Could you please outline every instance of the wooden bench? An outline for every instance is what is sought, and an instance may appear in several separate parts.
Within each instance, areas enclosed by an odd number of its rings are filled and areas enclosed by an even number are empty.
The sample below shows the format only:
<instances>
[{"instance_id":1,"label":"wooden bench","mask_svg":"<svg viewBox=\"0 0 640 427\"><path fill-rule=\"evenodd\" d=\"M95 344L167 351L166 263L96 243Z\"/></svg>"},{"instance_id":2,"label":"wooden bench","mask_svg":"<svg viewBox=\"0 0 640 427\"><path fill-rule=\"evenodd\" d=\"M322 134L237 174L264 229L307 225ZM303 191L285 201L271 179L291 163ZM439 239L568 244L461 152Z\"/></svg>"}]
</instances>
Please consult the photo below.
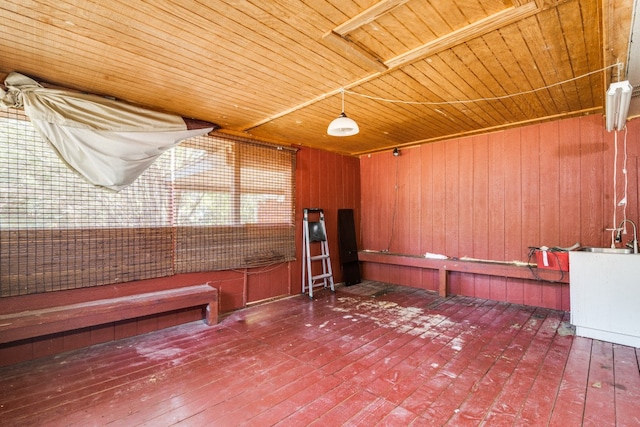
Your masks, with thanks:
<instances>
[{"instance_id":1,"label":"wooden bench","mask_svg":"<svg viewBox=\"0 0 640 427\"><path fill-rule=\"evenodd\" d=\"M364 262L395 265L406 267L415 267L434 270L438 270L438 294L443 297L447 296L449 285L449 272L454 272L502 277L543 281L569 284L570 280L568 271L559 277L554 270L550 273L554 276L547 279L539 279L544 273L536 267L524 265L515 265L511 263L498 261L490 262L467 261L456 259L433 259L420 256L372 251L359 251L359 261ZM533 275L532 271L538 271L537 276Z\"/></svg>"},{"instance_id":2,"label":"wooden bench","mask_svg":"<svg viewBox=\"0 0 640 427\"><path fill-rule=\"evenodd\" d=\"M52 292L40 294L0 298L0 344L93 326L188 308L206 305L205 321L209 326L218 322L218 289L206 284L155 289L134 284L121 284Z\"/></svg>"}]
</instances>

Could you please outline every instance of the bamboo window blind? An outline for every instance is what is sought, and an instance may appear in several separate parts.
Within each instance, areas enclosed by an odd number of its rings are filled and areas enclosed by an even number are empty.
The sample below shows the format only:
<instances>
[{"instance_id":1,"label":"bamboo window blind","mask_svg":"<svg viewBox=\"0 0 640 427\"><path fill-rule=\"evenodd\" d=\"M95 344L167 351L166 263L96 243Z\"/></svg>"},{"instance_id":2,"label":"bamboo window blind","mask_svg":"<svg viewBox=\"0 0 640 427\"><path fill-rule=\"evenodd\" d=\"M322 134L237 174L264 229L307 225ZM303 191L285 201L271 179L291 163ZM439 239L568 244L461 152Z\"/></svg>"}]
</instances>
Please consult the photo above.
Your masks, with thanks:
<instances>
[{"instance_id":1,"label":"bamboo window blind","mask_svg":"<svg viewBox=\"0 0 640 427\"><path fill-rule=\"evenodd\" d=\"M294 201L295 150L215 134L188 139L164 154L132 185L119 192L94 187L66 167L51 148L44 143L21 111L0 112L0 257L0 297L94 286L167 276L179 273L256 267L293 260L295 256Z\"/></svg>"}]
</instances>

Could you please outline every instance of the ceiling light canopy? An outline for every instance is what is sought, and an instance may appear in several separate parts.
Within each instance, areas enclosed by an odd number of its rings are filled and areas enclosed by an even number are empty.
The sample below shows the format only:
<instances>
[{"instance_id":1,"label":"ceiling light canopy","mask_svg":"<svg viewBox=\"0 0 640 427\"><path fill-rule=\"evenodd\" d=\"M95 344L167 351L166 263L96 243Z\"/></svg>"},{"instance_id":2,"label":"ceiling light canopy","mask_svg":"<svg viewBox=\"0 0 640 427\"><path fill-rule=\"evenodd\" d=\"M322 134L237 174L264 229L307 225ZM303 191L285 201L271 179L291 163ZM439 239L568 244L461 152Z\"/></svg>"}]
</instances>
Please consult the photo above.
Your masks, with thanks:
<instances>
[{"instance_id":1,"label":"ceiling light canopy","mask_svg":"<svg viewBox=\"0 0 640 427\"><path fill-rule=\"evenodd\" d=\"M359 128L356 122L352 119L347 117L344 111L344 89L341 89L342 99L342 111L339 117L333 120L329 125L327 129L327 133L332 136L351 136L359 133Z\"/></svg>"}]
</instances>

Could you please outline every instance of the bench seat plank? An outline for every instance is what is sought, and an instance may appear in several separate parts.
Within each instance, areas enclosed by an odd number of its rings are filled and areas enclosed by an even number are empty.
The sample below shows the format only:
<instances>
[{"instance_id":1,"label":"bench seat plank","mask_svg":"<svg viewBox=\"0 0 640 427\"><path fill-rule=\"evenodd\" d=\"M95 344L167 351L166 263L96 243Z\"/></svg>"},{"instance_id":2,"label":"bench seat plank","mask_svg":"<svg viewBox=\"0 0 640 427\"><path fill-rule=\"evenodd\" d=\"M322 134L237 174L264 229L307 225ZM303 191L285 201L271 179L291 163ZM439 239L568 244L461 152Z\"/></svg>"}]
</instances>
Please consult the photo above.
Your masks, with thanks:
<instances>
[{"instance_id":1,"label":"bench seat plank","mask_svg":"<svg viewBox=\"0 0 640 427\"><path fill-rule=\"evenodd\" d=\"M209 325L217 323L217 308L218 292L216 288L206 284L202 284L117 297L92 300L57 306L34 309L0 315L0 344L39 336L97 325L202 305L207 305L206 321Z\"/></svg>"}]
</instances>

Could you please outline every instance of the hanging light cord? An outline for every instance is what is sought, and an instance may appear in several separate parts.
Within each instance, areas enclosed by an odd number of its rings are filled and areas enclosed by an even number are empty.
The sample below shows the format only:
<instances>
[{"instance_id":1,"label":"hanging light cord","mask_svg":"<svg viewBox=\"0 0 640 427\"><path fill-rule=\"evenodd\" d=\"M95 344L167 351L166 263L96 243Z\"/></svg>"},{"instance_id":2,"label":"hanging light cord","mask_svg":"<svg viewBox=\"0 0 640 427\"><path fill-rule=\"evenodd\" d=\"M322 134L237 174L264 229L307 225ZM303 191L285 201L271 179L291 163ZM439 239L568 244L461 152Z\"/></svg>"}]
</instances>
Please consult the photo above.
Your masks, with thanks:
<instances>
[{"instance_id":1,"label":"hanging light cord","mask_svg":"<svg viewBox=\"0 0 640 427\"><path fill-rule=\"evenodd\" d=\"M621 67L622 63L618 62L618 63L569 79L539 88L502 96L481 98L466 100L460 100L436 102L420 101L409 101L383 98L368 95L352 91L341 89L344 98L344 92L348 92L350 94L373 100L391 103L418 105L431 105L435 106L440 105L458 104L473 103L487 101L501 100L523 95L531 94L578 80L588 76L602 72L615 67Z\"/></svg>"}]
</instances>

